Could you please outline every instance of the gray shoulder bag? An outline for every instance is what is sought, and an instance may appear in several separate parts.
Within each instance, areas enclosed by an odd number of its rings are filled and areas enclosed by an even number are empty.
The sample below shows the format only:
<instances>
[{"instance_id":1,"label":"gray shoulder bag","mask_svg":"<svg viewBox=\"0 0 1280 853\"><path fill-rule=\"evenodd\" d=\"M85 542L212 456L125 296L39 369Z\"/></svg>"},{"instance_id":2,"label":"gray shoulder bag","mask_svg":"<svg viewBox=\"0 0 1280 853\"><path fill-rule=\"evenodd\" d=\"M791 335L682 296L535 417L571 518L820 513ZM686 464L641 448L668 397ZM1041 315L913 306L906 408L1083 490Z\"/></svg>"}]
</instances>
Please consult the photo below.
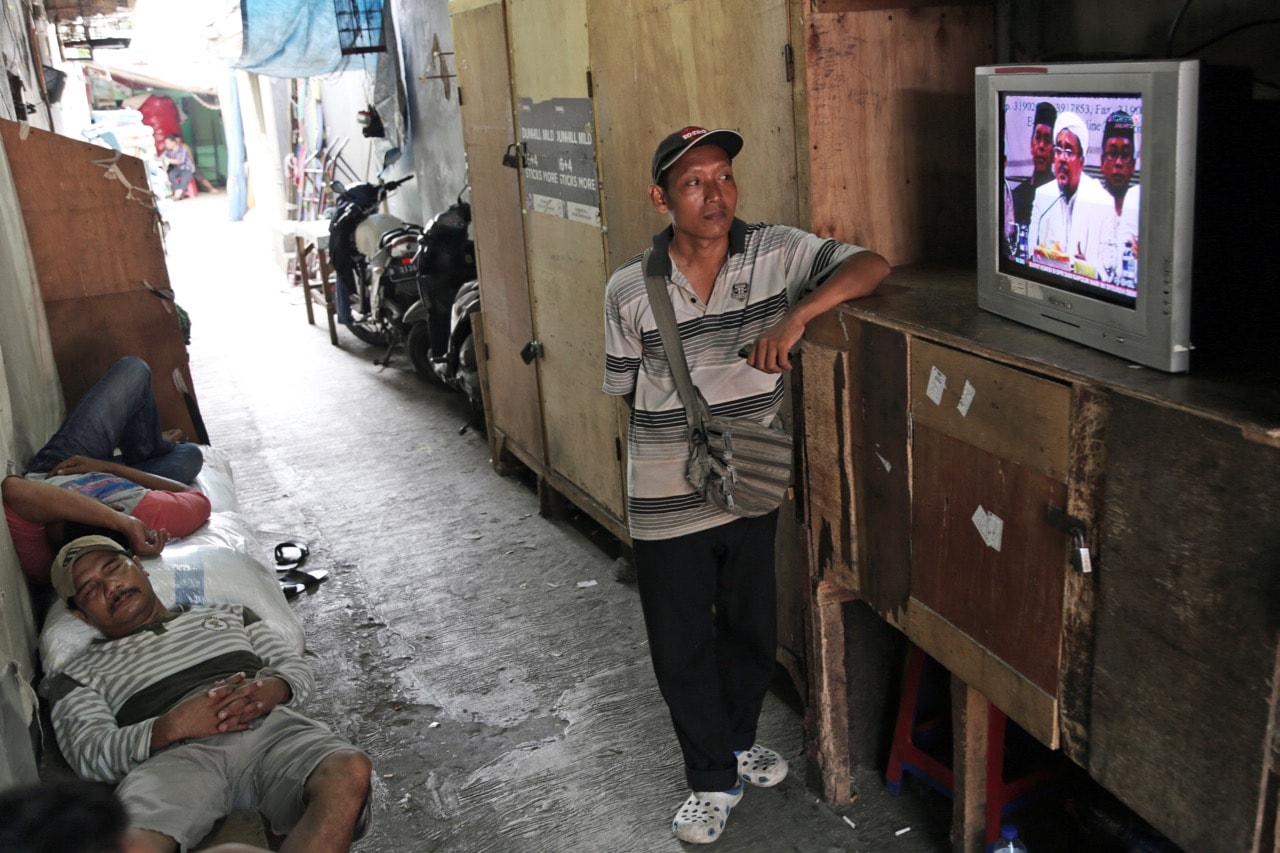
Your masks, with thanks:
<instances>
[{"instance_id":1,"label":"gray shoulder bag","mask_svg":"<svg viewBox=\"0 0 1280 853\"><path fill-rule=\"evenodd\" d=\"M759 517L777 508L790 487L793 463L792 438L788 433L746 418L713 416L705 399L693 383L680 339L674 311L663 277L647 275L648 262L652 249L647 249L642 259L647 291L655 319L687 419L689 454L686 477L704 499L730 514L745 517ZM819 280L834 268L834 263L812 279Z\"/></svg>"}]
</instances>

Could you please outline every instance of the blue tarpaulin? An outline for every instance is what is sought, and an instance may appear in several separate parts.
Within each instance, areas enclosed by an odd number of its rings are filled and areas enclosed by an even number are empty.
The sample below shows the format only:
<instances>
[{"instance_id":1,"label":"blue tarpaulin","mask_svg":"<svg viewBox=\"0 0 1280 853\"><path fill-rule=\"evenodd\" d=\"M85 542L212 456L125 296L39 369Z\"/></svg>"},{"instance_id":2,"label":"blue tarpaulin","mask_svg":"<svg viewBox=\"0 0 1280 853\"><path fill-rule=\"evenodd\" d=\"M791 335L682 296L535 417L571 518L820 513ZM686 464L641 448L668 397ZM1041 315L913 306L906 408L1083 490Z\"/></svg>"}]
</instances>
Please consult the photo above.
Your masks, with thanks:
<instances>
[{"instance_id":1,"label":"blue tarpaulin","mask_svg":"<svg viewBox=\"0 0 1280 853\"><path fill-rule=\"evenodd\" d=\"M310 2L306 0L241 0L243 35L242 55L235 67L267 76L297 78L326 75L339 69L345 60L341 53L336 10L333 1Z\"/></svg>"}]
</instances>

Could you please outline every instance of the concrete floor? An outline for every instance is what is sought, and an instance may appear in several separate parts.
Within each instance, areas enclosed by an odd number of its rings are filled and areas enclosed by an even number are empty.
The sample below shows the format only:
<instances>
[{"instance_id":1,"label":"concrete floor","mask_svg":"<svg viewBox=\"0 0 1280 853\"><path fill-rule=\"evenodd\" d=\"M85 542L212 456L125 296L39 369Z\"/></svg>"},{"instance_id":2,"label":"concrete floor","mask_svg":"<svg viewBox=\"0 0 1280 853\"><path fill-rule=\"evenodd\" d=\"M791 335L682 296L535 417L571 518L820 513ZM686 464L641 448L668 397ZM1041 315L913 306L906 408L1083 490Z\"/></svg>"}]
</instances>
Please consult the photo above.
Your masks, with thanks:
<instances>
[{"instance_id":1,"label":"concrete floor","mask_svg":"<svg viewBox=\"0 0 1280 853\"><path fill-rule=\"evenodd\" d=\"M527 482L494 473L483 434L458 432L466 417L463 398L418 381L402 355L386 370L371 364L377 353L340 329L341 348L331 346L323 326L308 326L300 295L273 260L264 223L226 223L224 196L214 194L176 204L168 244L173 288L192 320L191 372L212 442L231 453L242 511L266 549L285 538L308 541L312 566L332 570L331 580L293 603L308 633L308 653L320 687L308 710L368 752L375 763L379 801L372 835L358 848L367 851L674 851L684 848L670 835L669 820L686 795L676 741L653 680L635 588L614 580L613 556L600 538L537 515L537 498ZM792 761L792 776L774 790L750 789L716 848L722 851L889 851L909 853L947 849L946 804L937 797L888 796L874 771L860 771L852 782L861 795L851 807L829 808L806 787L800 715L771 694L761 722L761 737Z\"/></svg>"}]
</instances>

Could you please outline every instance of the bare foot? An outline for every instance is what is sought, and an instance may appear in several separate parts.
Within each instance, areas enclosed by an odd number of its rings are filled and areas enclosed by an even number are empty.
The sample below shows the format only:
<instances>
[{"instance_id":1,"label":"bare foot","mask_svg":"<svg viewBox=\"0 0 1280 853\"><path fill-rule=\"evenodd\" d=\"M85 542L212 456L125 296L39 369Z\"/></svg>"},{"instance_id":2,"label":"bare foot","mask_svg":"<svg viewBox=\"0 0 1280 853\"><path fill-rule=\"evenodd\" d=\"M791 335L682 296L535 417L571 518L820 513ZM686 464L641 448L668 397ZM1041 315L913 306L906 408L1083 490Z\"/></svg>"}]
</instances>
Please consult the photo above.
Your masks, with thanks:
<instances>
[{"instance_id":1,"label":"bare foot","mask_svg":"<svg viewBox=\"0 0 1280 853\"><path fill-rule=\"evenodd\" d=\"M180 442L185 440L185 436L182 430L176 428L174 429L166 430L162 432L162 437L173 442Z\"/></svg>"}]
</instances>

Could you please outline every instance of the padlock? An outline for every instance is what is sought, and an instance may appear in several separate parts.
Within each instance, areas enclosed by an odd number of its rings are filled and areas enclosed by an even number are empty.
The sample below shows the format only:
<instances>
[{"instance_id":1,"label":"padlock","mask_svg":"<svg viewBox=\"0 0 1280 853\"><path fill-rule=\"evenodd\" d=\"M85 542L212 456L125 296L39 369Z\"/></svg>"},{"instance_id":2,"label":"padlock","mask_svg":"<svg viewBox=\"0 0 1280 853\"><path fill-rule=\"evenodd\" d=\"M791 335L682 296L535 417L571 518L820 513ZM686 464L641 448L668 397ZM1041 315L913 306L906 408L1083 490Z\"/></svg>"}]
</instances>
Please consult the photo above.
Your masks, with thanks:
<instances>
[{"instance_id":1,"label":"padlock","mask_svg":"<svg viewBox=\"0 0 1280 853\"><path fill-rule=\"evenodd\" d=\"M502 157L502 165L509 168L518 169L521 167L522 155L522 147L520 143L511 143Z\"/></svg>"},{"instance_id":2,"label":"padlock","mask_svg":"<svg viewBox=\"0 0 1280 853\"><path fill-rule=\"evenodd\" d=\"M1092 568L1090 551L1084 536L1084 531L1079 528L1074 528L1070 531L1072 538L1071 562L1074 568L1081 573L1092 573Z\"/></svg>"}]
</instances>

